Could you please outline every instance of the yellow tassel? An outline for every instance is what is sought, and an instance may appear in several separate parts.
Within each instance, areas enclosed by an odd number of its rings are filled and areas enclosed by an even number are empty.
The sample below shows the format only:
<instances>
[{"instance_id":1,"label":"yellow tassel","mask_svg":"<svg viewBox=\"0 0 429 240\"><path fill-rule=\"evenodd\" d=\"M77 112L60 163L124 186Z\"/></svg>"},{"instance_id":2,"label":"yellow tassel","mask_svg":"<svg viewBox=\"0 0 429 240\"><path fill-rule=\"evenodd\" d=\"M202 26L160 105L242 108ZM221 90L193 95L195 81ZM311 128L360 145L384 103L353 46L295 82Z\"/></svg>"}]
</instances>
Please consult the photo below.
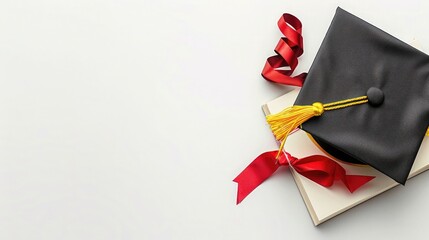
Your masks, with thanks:
<instances>
[{"instance_id":1,"label":"yellow tassel","mask_svg":"<svg viewBox=\"0 0 429 240\"><path fill-rule=\"evenodd\" d=\"M273 133L278 141L282 141L279 151L276 158L280 156L288 135L295 129L305 122L311 118L315 116L319 116L323 114L324 110L323 104L319 102L316 102L311 105L305 106L294 106L287 108L276 114L268 115L266 118L269 125Z\"/></svg>"},{"instance_id":2,"label":"yellow tassel","mask_svg":"<svg viewBox=\"0 0 429 240\"><path fill-rule=\"evenodd\" d=\"M428 128L425 135L428 136L429 136L429 128Z\"/></svg>"},{"instance_id":3,"label":"yellow tassel","mask_svg":"<svg viewBox=\"0 0 429 240\"><path fill-rule=\"evenodd\" d=\"M357 97L334 102L323 104L319 102L316 102L311 105L303 106L293 106L285 109L277 114L269 115L266 118L270 126L273 133L278 141L282 141L279 151L276 157L278 159L283 149L285 143L288 136L292 131L311 118L315 116L320 116L325 111L335 110L366 103L368 102L368 97L366 96ZM429 135L429 131L425 135Z\"/></svg>"}]
</instances>

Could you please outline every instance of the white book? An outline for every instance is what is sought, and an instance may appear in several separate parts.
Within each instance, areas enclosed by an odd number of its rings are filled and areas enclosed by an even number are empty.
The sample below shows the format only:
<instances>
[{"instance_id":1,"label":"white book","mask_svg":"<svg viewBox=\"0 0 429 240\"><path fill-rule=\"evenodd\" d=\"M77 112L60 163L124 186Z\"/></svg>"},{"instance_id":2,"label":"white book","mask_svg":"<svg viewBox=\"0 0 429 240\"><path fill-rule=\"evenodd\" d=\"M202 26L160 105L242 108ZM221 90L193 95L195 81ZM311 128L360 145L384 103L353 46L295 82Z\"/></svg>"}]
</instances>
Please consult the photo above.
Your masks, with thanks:
<instances>
[{"instance_id":1,"label":"white book","mask_svg":"<svg viewBox=\"0 0 429 240\"><path fill-rule=\"evenodd\" d=\"M291 168L293 176L313 221L316 226L353 207L398 185L398 183L375 169L367 165L352 164L335 160L346 169L347 174L352 174L373 176L377 177L364 185L353 193L350 193L341 181L337 181L329 188L325 188L301 175L296 172ZM324 155L334 159L322 150L312 141L310 136L304 131L298 130L289 136L284 149L293 156L299 158L314 155ZM287 107L292 106L299 92L298 88L278 98L267 103L263 108L265 115L277 113ZM429 168L429 142L426 137L423 141L415 161L408 178L416 176Z\"/></svg>"}]
</instances>

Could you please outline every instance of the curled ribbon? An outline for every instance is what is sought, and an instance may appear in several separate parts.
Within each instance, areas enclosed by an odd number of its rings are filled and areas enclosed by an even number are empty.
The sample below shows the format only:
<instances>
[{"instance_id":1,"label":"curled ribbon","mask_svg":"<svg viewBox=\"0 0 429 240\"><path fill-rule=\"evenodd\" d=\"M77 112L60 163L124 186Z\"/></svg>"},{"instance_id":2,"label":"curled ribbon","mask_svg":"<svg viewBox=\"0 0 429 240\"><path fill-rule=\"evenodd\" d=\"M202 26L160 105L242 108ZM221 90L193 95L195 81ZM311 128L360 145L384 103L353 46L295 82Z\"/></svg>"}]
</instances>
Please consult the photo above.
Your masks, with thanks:
<instances>
[{"instance_id":1,"label":"curled ribbon","mask_svg":"<svg viewBox=\"0 0 429 240\"><path fill-rule=\"evenodd\" d=\"M302 86L307 73L302 73L294 77L290 77L298 64L298 57L303 54L303 39L301 34L302 30L302 25L299 19L292 15L284 13L278 21L278 27L284 36L279 41L274 51L277 55L272 56L268 58L262 71L262 75L266 80L281 84L298 86ZM283 69L288 67L290 69Z\"/></svg>"},{"instance_id":2,"label":"curled ribbon","mask_svg":"<svg viewBox=\"0 0 429 240\"><path fill-rule=\"evenodd\" d=\"M247 166L233 181L238 183L237 200L237 205L257 187L268 178L281 166L290 166L295 169L298 173L319 184L325 187L329 187L333 185L334 181L338 180L342 181L351 193L352 193L363 185L375 178L374 176L351 175L347 175L345 169L336 162L322 155L313 155L299 159L292 156L288 153L282 153L277 161L276 159L277 151L270 151L260 155Z\"/></svg>"}]
</instances>

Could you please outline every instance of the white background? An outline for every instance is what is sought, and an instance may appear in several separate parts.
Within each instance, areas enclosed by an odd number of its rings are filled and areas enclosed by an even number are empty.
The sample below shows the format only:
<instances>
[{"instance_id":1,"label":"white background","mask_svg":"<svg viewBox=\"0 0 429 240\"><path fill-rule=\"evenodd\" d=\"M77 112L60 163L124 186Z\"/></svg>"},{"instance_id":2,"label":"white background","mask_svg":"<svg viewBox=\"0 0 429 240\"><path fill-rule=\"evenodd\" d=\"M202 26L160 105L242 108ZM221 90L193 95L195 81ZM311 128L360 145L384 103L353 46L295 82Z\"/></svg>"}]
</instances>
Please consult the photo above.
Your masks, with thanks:
<instances>
[{"instance_id":1,"label":"white background","mask_svg":"<svg viewBox=\"0 0 429 240\"><path fill-rule=\"evenodd\" d=\"M250 239L427 239L427 223L429 195L429 173L424 173L414 179L331 220L318 227L314 227L289 171L285 169L275 174L239 205L235 206L236 184L231 181L253 158L264 151L276 149L276 145L264 119L260 105L283 94L288 88L268 83L259 76L266 58L270 56L281 35L276 25L278 18L286 11L302 19L305 50L297 73L308 70L336 9L340 6L407 42L417 39L424 51L429 49L429 1L332 1L181 0L60 0L0 0L0 239Z\"/></svg>"}]
</instances>

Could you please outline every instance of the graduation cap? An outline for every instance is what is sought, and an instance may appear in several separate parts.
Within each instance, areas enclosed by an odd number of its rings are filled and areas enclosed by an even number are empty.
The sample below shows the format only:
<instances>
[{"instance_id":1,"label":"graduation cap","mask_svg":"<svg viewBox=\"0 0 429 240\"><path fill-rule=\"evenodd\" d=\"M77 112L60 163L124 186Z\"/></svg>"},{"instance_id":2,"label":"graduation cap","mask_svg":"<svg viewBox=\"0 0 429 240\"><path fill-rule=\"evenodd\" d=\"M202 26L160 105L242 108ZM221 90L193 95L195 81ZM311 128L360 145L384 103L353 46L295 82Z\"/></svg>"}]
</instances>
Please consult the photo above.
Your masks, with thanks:
<instances>
[{"instance_id":1,"label":"graduation cap","mask_svg":"<svg viewBox=\"0 0 429 240\"><path fill-rule=\"evenodd\" d=\"M338 8L331 24L312 65L302 88L293 106L275 114L266 117L276 138L282 142L280 152L289 133L298 127L310 134L323 149L333 156L345 161L367 164L382 172L401 184L405 183L427 129L429 121L429 56L342 9Z\"/></svg>"}]
</instances>

